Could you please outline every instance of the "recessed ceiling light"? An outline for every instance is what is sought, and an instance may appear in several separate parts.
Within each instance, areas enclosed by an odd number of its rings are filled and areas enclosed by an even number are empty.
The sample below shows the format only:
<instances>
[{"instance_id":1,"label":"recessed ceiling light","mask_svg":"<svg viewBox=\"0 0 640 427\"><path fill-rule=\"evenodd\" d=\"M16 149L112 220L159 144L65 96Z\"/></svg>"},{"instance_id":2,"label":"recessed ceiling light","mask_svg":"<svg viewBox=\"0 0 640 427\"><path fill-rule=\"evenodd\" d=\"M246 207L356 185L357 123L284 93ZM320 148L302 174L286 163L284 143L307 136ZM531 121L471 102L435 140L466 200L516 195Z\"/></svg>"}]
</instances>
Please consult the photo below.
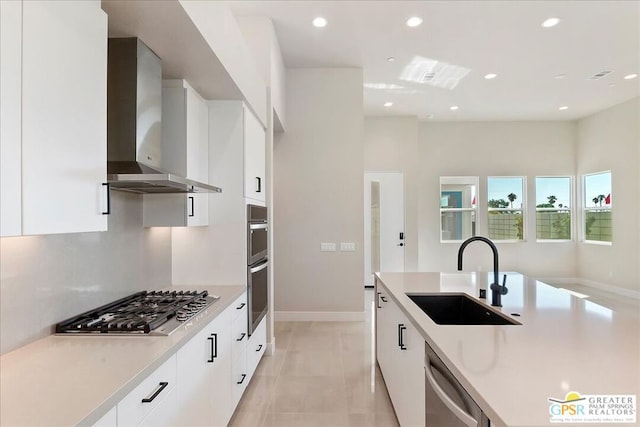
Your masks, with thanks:
<instances>
[{"instance_id":1,"label":"recessed ceiling light","mask_svg":"<svg viewBox=\"0 0 640 427\"><path fill-rule=\"evenodd\" d=\"M388 57L387 60L389 62L394 62L395 60L395 58L393 57Z\"/></svg>"},{"instance_id":2,"label":"recessed ceiling light","mask_svg":"<svg viewBox=\"0 0 640 427\"><path fill-rule=\"evenodd\" d=\"M414 17L410 17L406 22L406 25L410 27L416 27L422 24L423 21L422 18L415 16Z\"/></svg>"},{"instance_id":3,"label":"recessed ceiling light","mask_svg":"<svg viewBox=\"0 0 640 427\"><path fill-rule=\"evenodd\" d=\"M629 74L625 76L624 77L625 80L628 80L636 78L638 75L634 73L633 74Z\"/></svg>"},{"instance_id":4,"label":"recessed ceiling light","mask_svg":"<svg viewBox=\"0 0 640 427\"><path fill-rule=\"evenodd\" d=\"M450 110L454 111L459 109L459 107L454 105L455 106L451 106L450 109Z\"/></svg>"},{"instance_id":5,"label":"recessed ceiling light","mask_svg":"<svg viewBox=\"0 0 640 427\"><path fill-rule=\"evenodd\" d=\"M324 27L327 25L327 21L325 18L321 17L316 17L312 22L315 27L320 28Z\"/></svg>"},{"instance_id":6,"label":"recessed ceiling light","mask_svg":"<svg viewBox=\"0 0 640 427\"><path fill-rule=\"evenodd\" d=\"M565 79L567 77L566 74L559 74L555 76L555 79Z\"/></svg>"},{"instance_id":7,"label":"recessed ceiling light","mask_svg":"<svg viewBox=\"0 0 640 427\"><path fill-rule=\"evenodd\" d=\"M393 102L385 102L384 105L384 107L391 107L393 104Z\"/></svg>"},{"instance_id":8,"label":"recessed ceiling light","mask_svg":"<svg viewBox=\"0 0 640 427\"><path fill-rule=\"evenodd\" d=\"M545 20L541 25L545 28L549 28L557 25L560 21L560 19L555 17L553 17Z\"/></svg>"},{"instance_id":9,"label":"recessed ceiling light","mask_svg":"<svg viewBox=\"0 0 640 427\"><path fill-rule=\"evenodd\" d=\"M493 73L489 73L484 76L484 78L489 80L492 79L496 78L497 76L497 74Z\"/></svg>"},{"instance_id":10,"label":"recessed ceiling light","mask_svg":"<svg viewBox=\"0 0 640 427\"><path fill-rule=\"evenodd\" d=\"M558 110L563 111L568 109L568 106L562 106L558 108L560 109Z\"/></svg>"}]
</instances>

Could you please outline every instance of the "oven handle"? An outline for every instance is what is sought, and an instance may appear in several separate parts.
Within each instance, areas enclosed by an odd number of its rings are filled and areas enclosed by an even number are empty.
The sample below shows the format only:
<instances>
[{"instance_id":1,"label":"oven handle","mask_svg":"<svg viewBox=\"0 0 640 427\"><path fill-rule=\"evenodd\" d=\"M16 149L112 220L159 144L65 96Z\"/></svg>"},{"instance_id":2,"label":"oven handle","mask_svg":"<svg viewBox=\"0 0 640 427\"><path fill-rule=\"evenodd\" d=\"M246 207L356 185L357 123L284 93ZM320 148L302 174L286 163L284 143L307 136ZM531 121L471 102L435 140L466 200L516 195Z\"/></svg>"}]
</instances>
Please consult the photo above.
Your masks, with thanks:
<instances>
[{"instance_id":1,"label":"oven handle","mask_svg":"<svg viewBox=\"0 0 640 427\"><path fill-rule=\"evenodd\" d=\"M249 226L250 230L263 229L267 230L268 224L264 223L250 223Z\"/></svg>"},{"instance_id":2,"label":"oven handle","mask_svg":"<svg viewBox=\"0 0 640 427\"><path fill-rule=\"evenodd\" d=\"M268 267L268 262L264 262L264 263L259 265L255 267L250 268L249 272L252 274L260 271Z\"/></svg>"},{"instance_id":3,"label":"oven handle","mask_svg":"<svg viewBox=\"0 0 640 427\"><path fill-rule=\"evenodd\" d=\"M461 422L470 427L478 427L478 421L457 405L445 392L437 382L433 373L431 363L427 356L427 362L425 368L426 377L433 390L440 399L447 407Z\"/></svg>"}]
</instances>

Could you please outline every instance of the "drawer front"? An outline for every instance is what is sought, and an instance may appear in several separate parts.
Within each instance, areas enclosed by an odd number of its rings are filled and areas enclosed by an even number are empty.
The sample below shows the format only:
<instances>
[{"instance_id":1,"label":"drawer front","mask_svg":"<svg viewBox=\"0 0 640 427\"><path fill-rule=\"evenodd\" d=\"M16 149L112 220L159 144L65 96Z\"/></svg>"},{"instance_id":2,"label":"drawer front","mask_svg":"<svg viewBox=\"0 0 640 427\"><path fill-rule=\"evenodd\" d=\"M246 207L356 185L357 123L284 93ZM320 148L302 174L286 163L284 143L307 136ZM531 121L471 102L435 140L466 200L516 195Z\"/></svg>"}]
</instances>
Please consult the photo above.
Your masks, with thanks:
<instances>
[{"instance_id":1,"label":"drawer front","mask_svg":"<svg viewBox=\"0 0 640 427\"><path fill-rule=\"evenodd\" d=\"M235 407L238 403L251 378L247 371L247 353L246 340L234 346L234 352L232 362L232 392L233 406Z\"/></svg>"},{"instance_id":2,"label":"drawer front","mask_svg":"<svg viewBox=\"0 0 640 427\"><path fill-rule=\"evenodd\" d=\"M237 298L231 306L233 310L232 319L234 321L241 316L243 316L246 322L248 318L247 315L247 295L245 291L241 296Z\"/></svg>"},{"instance_id":3,"label":"drawer front","mask_svg":"<svg viewBox=\"0 0 640 427\"><path fill-rule=\"evenodd\" d=\"M117 404L117 426L136 426L163 401L166 396L172 391L176 384L177 373L176 368L176 356L173 355L124 398Z\"/></svg>"},{"instance_id":4,"label":"drawer front","mask_svg":"<svg viewBox=\"0 0 640 427\"><path fill-rule=\"evenodd\" d=\"M246 352L246 344L249 339L247 328L248 330L248 324L246 316L247 311L246 306L241 310L241 314L237 318L233 320L232 327L232 339L231 343L232 353L232 359L236 359L240 354Z\"/></svg>"},{"instance_id":5,"label":"drawer front","mask_svg":"<svg viewBox=\"0 0 640 427\"><path fill-rule=\"evenodd\" d=\"M253 374L266 349L266 317L262 319L247 343L247 370L250 376L253 376Z\"/></svg>"}]
</instances>

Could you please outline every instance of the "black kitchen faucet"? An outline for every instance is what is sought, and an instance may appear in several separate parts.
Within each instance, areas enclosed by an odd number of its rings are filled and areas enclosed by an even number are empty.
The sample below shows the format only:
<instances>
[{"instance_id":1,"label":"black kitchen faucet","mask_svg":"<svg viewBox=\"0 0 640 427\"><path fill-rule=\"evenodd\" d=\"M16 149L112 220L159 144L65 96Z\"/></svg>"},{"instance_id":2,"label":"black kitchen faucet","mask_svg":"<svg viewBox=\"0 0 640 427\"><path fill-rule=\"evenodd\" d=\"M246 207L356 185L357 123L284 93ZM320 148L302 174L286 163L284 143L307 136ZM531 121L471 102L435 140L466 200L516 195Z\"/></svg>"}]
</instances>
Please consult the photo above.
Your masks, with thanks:
<instances>
[{"instance_id":1,"label":"black kitchen faucet","mask_svg":"<svg viewBox=\"0 0 640 427\"><path fill-rule=\"evenodd\" d=\"M458 265L457 267L458 271L462 271L463 259L463 253L466 247L471 243L475 241L481 241L489 245L493 253L493 258L494 280L490 287L492 294L492 299L491 306L501 307L501 295L507 294L508 290L506 286L506 275L505 273L502 287L499 283L499 257L497 248L491 240L485 237L479 236L474 236L464 241L458 251Z\"/></svg>"}]
</instances>

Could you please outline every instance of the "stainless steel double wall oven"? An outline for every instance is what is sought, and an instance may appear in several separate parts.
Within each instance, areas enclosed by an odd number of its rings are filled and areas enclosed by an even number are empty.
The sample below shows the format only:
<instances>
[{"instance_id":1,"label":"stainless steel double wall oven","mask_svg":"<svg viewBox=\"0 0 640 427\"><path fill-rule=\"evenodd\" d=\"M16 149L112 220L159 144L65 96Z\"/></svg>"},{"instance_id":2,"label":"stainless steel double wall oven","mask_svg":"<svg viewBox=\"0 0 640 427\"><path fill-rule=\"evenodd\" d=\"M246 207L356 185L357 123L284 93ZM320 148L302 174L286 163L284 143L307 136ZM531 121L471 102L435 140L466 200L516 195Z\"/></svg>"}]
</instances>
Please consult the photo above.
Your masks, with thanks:
<instances>
[{"instance_id":1,"label":"stainless steel double wall oven","mask_svg":"<svg viewBox=\"0 0 640 427\"><path fill-rule=\"evenodd\" d=\"M268 306L268 235L267 208L255 205L247 205L247 218L248 222L247 227L247 284L248 308L249 320L248 324L249 328L249 334L251 335L267 312Z\"/></svg>"}]
</instances>

